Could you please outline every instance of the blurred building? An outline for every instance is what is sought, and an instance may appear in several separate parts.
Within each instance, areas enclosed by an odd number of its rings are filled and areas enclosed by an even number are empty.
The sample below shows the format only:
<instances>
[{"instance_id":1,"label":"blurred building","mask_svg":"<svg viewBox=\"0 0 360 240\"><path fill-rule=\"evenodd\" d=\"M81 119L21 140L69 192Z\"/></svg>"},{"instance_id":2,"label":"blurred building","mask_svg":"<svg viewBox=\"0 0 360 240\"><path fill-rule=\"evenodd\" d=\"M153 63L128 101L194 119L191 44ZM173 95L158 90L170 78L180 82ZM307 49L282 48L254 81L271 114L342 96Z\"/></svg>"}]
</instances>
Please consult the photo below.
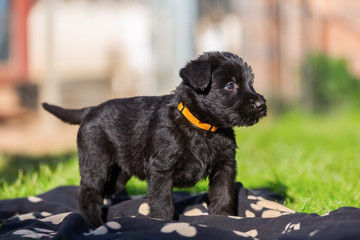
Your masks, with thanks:
<instances>
[{"instance_id":1,"label":"blurred building","mask_svg":"<svg viewBox=\"0 0 360 240\"><path fill-rule=\"evenodd\" d=\"M213 50L234 52L245 59L254 68L256 89L274 102L299 102L302 86L300 70L308 52L319 51L347 59L351 72L360 76L360 19L358 15L360 8L360 1L354 0L170 0L0 0L0 136L1 124L27 114L29 109L37 109L41 100L73 108L97 104L112 97L126 97L138 95L156 95L168 93L176 87L181 80L178 76L179 69L189 60L205 51Z\"/></svg>"},{"instance_id":2,"label":"blurred building","mask_svg":"<svg viewBox=\"0 0 360 240\"><path fill-rule=\"evenodd\" d=\"M21 91L25 86L29 86L27 71L28 69L27 46L27 17L32 3L29 1L13 0L15 1L0 0L0 122L2 118L15 117L20 113L19 107L23 106L31 106L30 99L35 99L37 96L25 96ZM30 86L26 92L35 91ZM14 87L18 87L18 91L15 92ZM21 96L21 101L17 98L20 94Z\"/></svg>"}]
</instances>

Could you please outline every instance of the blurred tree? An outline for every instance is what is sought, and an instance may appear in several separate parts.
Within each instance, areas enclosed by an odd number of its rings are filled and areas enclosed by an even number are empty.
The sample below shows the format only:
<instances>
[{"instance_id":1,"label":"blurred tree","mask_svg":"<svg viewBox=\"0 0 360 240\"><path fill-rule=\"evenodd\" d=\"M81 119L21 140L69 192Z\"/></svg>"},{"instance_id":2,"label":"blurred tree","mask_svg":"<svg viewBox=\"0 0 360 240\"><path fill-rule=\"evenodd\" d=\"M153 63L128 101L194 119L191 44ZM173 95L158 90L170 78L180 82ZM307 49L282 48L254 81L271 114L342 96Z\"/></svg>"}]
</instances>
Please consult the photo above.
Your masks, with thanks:
<instances>
[{"instance_id":1,"label":"blurred tree","mask_svg":"<svg viewBox=\"0 0 360 240\"><path fill-rule=\"evenodd\" d=\"M358 107L360 106L360 80L351 74L348 69L346 60L333 58L322 53L311 53L307 55L306 60L302 67L302 76L304 88L304 100L308 102L308 106L315 111L327 111L336 108L345 106ZM311 99L311 102L306 100Z\"/></svg>"}]
</instances>

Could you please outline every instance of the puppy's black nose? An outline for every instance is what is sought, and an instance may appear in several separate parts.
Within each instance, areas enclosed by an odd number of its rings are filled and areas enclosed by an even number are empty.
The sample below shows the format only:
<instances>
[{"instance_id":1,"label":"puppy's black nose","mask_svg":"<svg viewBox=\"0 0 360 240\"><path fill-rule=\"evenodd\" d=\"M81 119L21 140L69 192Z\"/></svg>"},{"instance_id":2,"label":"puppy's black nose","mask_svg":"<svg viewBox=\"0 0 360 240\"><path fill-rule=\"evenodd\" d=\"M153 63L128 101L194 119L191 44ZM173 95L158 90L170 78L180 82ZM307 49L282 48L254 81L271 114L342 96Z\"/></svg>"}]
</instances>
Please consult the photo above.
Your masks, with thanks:
<instances>
[{"instance_id":1,"label":"puppy's black nose","mask_svg":"<svg viewBox=\"0 0 360 240\"><path fill-rule=\"evenodd\" d=\"M256 108L260 110L264 109L266 106L266 105L265 101L264 101L260 99L256 100L251 100L251 102L254 108Z\"/></svg>"}]
</instances>

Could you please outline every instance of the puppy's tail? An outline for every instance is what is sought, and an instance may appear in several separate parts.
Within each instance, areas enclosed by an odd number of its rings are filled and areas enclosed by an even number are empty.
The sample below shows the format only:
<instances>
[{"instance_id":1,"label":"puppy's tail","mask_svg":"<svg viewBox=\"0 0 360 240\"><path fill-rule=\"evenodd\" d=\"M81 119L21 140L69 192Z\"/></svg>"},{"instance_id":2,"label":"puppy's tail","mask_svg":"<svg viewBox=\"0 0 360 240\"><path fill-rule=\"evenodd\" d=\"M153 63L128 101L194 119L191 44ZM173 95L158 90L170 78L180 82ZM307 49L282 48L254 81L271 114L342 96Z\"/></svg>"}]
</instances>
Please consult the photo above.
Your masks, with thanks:
<instances>
[{"instance_id":1,"label":"puppy's tail","mask_svg":"<svg viewBox=\"0 0 360 240\"><path fill-rule=\"evenodd\" d=\"M67 123L72 124L80 124L82 120L88 113L91 109L91 107L87 108L77 109L66 109L53 105L48 104L46 103L42 103L43 108L61 120Z\"/></svg>"}]
</instances>

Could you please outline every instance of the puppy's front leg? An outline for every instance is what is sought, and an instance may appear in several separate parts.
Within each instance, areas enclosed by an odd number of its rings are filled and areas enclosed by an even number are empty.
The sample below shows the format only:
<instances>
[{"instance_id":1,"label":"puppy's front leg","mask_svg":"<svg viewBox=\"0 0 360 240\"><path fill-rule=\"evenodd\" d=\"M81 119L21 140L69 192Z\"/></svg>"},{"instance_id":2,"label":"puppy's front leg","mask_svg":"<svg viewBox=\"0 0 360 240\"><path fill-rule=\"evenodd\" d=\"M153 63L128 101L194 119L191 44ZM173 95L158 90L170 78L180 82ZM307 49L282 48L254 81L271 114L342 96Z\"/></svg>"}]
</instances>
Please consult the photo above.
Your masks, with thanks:
<instances>
[{"instance_id":1,"label":"puppy's front leg","mask_svg":"<svg viewBox=\"0 0 360 240\"><path fill-rule=\"evenodd\" d=\"M148 197L150 208L150 217L154 218L163 219L172 219L174 215L174 208L173 204L172 195L173 180L171 174L160 172L153 174L147 179L148 189Z\"/></svg>"},{"instance_id":2,"label":"puppy's front leg","mask_svg":"<svg viewBox=\"0 0 360 240\"><path fill-rule=\"evenodd\" d=\"M236 173L235 162L234 160L234 164L228 165L223 165L216 169L210 176L210 182L208 198L209 202L209 213L216 215L234 215L235 193L235 177Z\"/></svg>"}]
</instances>

